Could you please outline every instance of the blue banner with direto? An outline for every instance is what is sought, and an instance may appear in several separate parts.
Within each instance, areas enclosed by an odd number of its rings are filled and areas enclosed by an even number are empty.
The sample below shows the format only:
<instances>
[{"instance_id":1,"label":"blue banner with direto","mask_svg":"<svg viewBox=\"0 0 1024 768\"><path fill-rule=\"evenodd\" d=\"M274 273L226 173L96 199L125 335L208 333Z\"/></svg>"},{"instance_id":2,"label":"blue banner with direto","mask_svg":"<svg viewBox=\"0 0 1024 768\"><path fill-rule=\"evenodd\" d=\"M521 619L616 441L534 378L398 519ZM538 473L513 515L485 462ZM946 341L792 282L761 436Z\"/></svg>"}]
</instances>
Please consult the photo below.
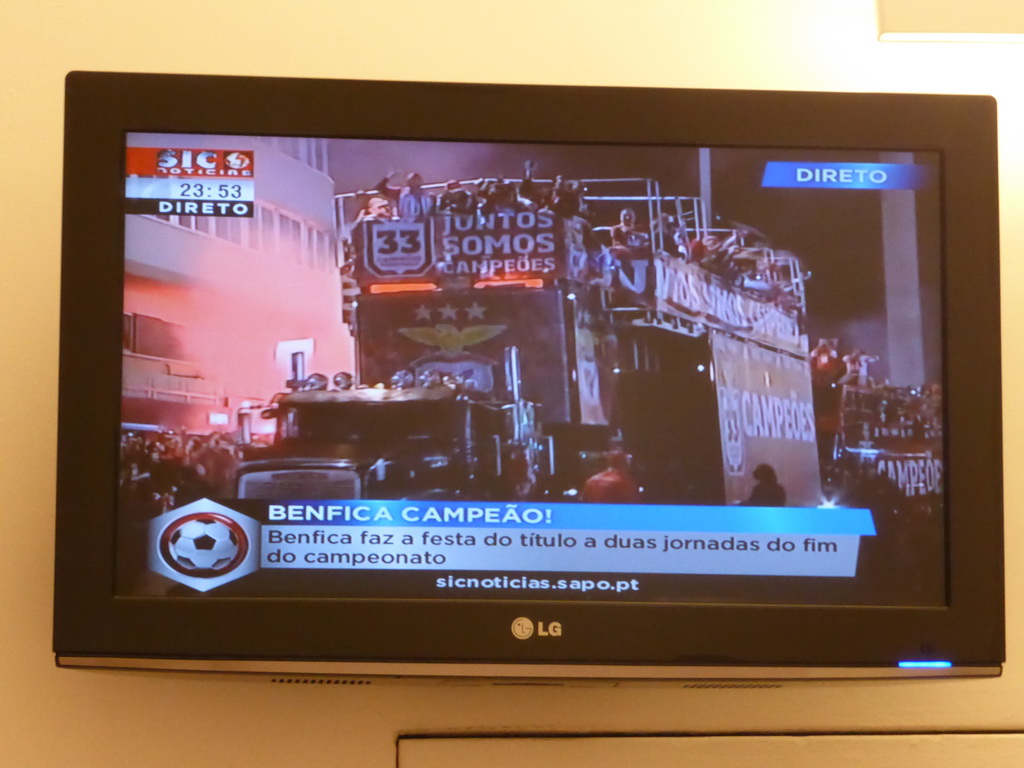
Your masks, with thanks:
<instances>
[{"instance_id":1,"label":"blue banner with direto","mask_svg":"<svg viewBox=\"0 0 1024 768\"><path fill-rule=\"evenodd\" d=\"M915 164L796 162L771 161L766 164L761 187L826 189L881 190L901 189L912 190L928 187L932 180L932 167Z\"/></svg>"}]
</instances>

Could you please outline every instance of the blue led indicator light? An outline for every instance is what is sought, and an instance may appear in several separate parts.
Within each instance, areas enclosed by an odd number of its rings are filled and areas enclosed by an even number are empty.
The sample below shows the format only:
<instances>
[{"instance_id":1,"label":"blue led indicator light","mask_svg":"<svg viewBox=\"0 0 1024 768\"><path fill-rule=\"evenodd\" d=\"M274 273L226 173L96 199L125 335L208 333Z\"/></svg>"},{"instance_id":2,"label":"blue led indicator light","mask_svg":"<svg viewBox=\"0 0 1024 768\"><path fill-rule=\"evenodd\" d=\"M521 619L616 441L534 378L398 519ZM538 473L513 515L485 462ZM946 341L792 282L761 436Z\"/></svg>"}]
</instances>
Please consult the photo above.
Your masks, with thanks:
<instances>
[{"instance_id":1,"label":"blue led indicator light","mask_svg":"<svg viewBox=\"0 0 1024 768\"><path fill-rule=\"evenodd\" d=\"M902 661L897 664L901 668L948 668L953 666L951 661Z\"/></svg>"}]
</instances>

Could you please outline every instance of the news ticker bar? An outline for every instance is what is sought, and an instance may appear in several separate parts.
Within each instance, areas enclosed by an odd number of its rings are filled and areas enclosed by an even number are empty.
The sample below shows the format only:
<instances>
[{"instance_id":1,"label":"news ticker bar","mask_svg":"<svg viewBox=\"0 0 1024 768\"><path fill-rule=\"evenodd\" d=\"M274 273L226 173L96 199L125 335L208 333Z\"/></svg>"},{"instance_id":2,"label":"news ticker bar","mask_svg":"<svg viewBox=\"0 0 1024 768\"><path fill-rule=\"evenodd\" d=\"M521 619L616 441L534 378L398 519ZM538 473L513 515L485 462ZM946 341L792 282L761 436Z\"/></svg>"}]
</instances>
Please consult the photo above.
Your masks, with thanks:
<instances>
[{"instance_id":1,"label":"news ticker bar","mask_svg":"<svg viewBox=\"0 0 1024 768\"><path fill-rule=\"evenodd\" d=\"M481 571L486 572L544 572L630 574L674 574L764 576L853 577L856 573L860 535L822 536L688 532L580 530L534 531L471 528L419 529L400 527L347 529L318 526L262 526L259 568L346 570L353 569Z\"/></svg>"},{"instance_id":2,"label":"news ticker bar","mask_svg":"<svg viewBox=\"0 0 1024 768\"><path fill-rule=\"evenodd\" d=\"M855 577L861 537L876 534L868 509L717 506L688 507L632 504L437 502L401 500L300 500L201 499L153 518L150 523L150 568L163 575L204 592L260 569L361 570L419 571L430 570L539 573L672 574ZM541 589L562 589L560 580ZM627 580L629 590L640 586Z\"/></svg>"}]
</instances>

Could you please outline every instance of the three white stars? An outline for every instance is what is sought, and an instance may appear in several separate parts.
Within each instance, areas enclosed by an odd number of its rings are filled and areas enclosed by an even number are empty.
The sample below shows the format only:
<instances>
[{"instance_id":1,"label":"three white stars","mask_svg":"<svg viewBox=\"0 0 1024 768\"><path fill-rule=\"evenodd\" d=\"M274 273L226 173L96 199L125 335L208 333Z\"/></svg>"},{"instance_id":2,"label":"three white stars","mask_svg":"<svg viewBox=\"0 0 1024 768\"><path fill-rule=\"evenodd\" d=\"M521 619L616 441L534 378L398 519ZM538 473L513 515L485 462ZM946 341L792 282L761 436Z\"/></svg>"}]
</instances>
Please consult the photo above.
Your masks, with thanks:
<instances>
[{"instance_id":1,"label":"three white stars","mask_svg":"<svg viewBox=\"0 0 1024 768\"><path fill-rule=\"evenodd\" d=\"M468 319L482 320L486 309L475 301L470 307L462 307L461 310L465 312ZM436 309L440 314L441 319L449 320L453 320L457 319L457 313L460 308L453 307L450 303ZM425 305L420 305L415 311L416 320L426 321L430 321L432 310Z\"/></svg>"}]
</instances>

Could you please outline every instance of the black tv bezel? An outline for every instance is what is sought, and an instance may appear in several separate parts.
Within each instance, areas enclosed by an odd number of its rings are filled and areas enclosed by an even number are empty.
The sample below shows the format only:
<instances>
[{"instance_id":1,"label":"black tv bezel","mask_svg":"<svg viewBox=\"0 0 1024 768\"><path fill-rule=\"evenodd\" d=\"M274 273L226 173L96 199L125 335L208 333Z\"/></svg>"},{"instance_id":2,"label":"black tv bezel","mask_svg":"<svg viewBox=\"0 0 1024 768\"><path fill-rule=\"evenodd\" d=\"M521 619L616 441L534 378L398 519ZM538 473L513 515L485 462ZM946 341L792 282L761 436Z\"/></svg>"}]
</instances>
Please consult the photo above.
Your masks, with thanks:
<instances>
[{"instance_id":1,"label":"black tv bezel","mask_svg":"<svg viewBox=\"0 0 1024 768\"><path fill-rule=\"evenodd\" d=\"M892 668L901 659L944 659L958 666L998 667L1004 659L996 111L993 98L982 96L784 92L380 82L76 72L67 77L65 143L54 651L64 661L78 657L212 661L343 661L365 666L411 663L415 669L453 662L470 672L498 663L508 670L599 666L620 670L624 678L640 667ZM127 131L489 141L633 143L711 146L935 151L942 155L943 308L946 411L946 489L948 505L948 606L940 608L851 607L715 604L621 604L545 601L150 598L114 595L115 525L121 361L120 331L123 296L123 167ZM508 629L520 615L563 624L563 635L549 642L521 642Z\"/></svg>"}]
</instances>

